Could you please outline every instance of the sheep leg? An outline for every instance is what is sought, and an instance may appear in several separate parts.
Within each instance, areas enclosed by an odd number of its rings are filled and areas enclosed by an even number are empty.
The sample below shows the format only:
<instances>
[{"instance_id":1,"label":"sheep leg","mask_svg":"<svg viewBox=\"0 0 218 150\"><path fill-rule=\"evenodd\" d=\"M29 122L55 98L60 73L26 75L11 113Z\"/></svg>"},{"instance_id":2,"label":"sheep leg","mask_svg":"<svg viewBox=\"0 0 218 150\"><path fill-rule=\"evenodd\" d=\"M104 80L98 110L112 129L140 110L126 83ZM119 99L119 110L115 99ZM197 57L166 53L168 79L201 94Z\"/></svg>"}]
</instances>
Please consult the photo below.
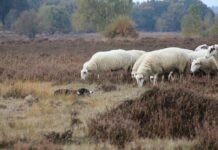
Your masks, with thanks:
<instances>
[{"instance_id":1,"label":"sheep leg","mask_svg":"<svg viewBox=\"0 0 218 150\"><path fill-rule=\"evenodd\" d=\"M180 73L180 81L182 81L184 74L182 73Z\"/></svg>"},{"instance_id":2,"label":"sheep leg","mask_svg":"<svg viewBox=\"0 0 218 150\"><path fill-rule=\"evenodd\" d=\"M211 77L210 73L207 73L207 77L208 81L212 78Z\"/></svg>"},{"instance_id":3,"label":"sheep leg","mask_svg":"<svg viewBox=\"0 0 218 150\"><path fill-rule=\"evenodd\" d=\"M173 76L173 71L171 71L168 76L168 80L170 81L174 81L175 80Z\"/></svg>"},{"instance_id":4,"label":"sheep leg","mask_svg":"<svg viewBox=\"0 0 218 150\"><path fill-rule=\"evenodd\" d=\"M154 76L153 85L156 86L157 86L157 84L158 74L155 74Z\"/></svg>"},{"instance_id":5,"label":"sheep leg","mask_svg":"<svg viewBox=\"0 0 218 150\"><path fill-rule=\"evenodd\" d=\"M165 79L165 77L166 76L162 75L162 81L160 82L164 83Z\"/></svg>"}]
</instances>

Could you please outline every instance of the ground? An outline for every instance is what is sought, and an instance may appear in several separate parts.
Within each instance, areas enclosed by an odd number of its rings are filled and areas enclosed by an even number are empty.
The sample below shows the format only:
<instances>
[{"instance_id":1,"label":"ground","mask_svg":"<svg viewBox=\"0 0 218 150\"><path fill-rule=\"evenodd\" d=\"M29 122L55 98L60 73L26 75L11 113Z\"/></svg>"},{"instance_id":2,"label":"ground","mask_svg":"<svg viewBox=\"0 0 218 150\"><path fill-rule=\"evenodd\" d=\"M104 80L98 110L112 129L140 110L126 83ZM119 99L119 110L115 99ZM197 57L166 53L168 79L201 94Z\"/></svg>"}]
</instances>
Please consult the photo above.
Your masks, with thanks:
<instances>
[{"instance_id":1,"label":"ground","mask_svg":"<svg viewBox=\"0 0 218 150\"><path fill-rule=\"evenodd\" d=\"M147 85L142 88L138 88L128 75L119 75L123 72L115 73L108 73L99 79L93 76L87 81L81 81L80 76L80 70L83 64L91 55L97 51L121 48L128 49L140 49L148 51L171 46L175 46L193 49L199 45L207 43L208 44L218 43L218 39L210 38L188 39L182 38L179 34L169 33L148 34L142 33L138 39L113 39L111 40L105 39L98 35L89 35L58 37L31 40L15 39L1 39L0 50L0 148L13 149L23 149L33 147L39 148L41 146L45 149L116 149L116 145L112 145L107 141L101 141L97 142L88 136L88 126L91 119L95 119L96 116L117 107L125 101L136 98L151 88L151 85ZM180 139L173 139L167 138L143 139L136 139L126 145L126 149L191 149L196 144L197 140L184 138ZM203 95L217 99L217 94L218 88L217 84L218 78L216 77L209 81L204 77L198 78L189 76L181 83L184 87L193 89L194 91L199 92ZM93 95L81 97L75 94L67 95L54 95L54 89L65 88L75 90L84 87L94 91ZM53 136L52 139L58 139L55 142L48 138L51 133L58 134L63 134L69 130L73 132L72 137L70 135L70 140L64 137L60 140L60 136ZM161 87L168 86L172 83L161 83ZM28 99L28 95L33 97Z\"/></svg>"}]
</instances>

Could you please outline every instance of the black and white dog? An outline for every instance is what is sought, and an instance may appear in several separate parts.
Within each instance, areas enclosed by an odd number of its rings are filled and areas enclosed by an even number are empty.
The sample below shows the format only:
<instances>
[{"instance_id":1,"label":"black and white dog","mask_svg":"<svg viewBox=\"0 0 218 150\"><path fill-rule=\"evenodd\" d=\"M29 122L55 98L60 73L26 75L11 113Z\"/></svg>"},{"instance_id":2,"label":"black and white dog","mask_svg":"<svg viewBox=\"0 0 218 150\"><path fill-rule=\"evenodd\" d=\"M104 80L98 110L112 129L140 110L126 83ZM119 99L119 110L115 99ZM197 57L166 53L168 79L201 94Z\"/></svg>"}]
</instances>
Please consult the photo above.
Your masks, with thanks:
<instances>
[{"instance_id":1,"label":"black and white dog","mask_svg":"<svg viewBox=\"0 0 218 150\"><path fill-rule=\"evenodd\" d=\"M78 96L82 96L89 95L93 93L93 91L91 91L85 88L81 88L77 90L77 94Z\"/></svg>"}]
</instances>

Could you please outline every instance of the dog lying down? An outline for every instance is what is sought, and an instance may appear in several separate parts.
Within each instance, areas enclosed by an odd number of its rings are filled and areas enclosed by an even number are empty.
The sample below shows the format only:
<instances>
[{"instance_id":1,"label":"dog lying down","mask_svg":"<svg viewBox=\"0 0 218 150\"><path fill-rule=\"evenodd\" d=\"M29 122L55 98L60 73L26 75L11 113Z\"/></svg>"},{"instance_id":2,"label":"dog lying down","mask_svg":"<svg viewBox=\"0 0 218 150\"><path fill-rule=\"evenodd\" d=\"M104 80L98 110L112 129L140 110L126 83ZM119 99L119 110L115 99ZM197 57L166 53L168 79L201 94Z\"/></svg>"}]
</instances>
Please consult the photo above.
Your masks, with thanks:
<instances>
[{"instance_id":1,"label":"dog lying down","mask_svg":"<svg viewBox=\"0 0 218 150\"><path fill-rule=\"evenodd\" d=\"M80 96L84 96L89 95L93 93L94 92L85 88L81 88L77 90L77 95Z\"/></svg>"},{"instance_id":2,"label":"dog lying down","mask_svg":"<svg viewBox=\"0 0 218 150\"><path fill-rule=\"evenodd\" d=\"M77 94L79 96L87 96L93 93L94 92L90 90L85 88L81 88L77 90L65 89L58 89L54 91L54 95L70 95Z\"/></svg>"}]
</instances>

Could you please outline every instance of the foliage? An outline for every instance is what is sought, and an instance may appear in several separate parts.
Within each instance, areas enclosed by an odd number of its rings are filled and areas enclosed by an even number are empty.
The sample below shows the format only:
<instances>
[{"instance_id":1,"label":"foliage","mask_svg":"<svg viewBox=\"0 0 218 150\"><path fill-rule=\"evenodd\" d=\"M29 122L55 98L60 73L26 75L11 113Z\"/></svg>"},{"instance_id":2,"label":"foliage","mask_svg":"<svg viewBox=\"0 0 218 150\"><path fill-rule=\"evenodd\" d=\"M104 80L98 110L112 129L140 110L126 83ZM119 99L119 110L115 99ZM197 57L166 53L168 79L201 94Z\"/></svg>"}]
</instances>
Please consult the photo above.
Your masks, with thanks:
<instances>
[{"instance_id":1,"label":"foliage","mask_svg":"<svg viewBox=\"0 0 218 150\"><path fill-rule=\"evenodd\" d=\"M105 29L104 34L103 32L104 36L111 38L118 37L116 36L123 37L137 37L137 33L134 27L134 24L130 17L126 16L119 16L113 20Z\"/></svg>"},{"instance_id":2,"label":"foliage","mask_svg":"<svg viewBox=\"0 0 218 150\"><path fill-rule=\"evenodd\" d=\"M27 0L28 2L29 7L33 9L37 9L43 4L43 0Z\"/></svg>"},{"instance_id":3,"label":"foliage","mask_svg":"<svg viewBox=\"0 0 218 150\"><path fill-rule=\"evenodd\" d=\"M187 15L183 17L182 22L182 34L183 32L184 36L189 37L196 37L201 36L202 30L202 26L201 26L202 24L200 16L200 9L198 5L192 5L191 7L190 5L189 11Z\"/></svg>"},{"instance_id":4,"label":"foliage","mask_svg":"<svg viewBox=\"0 0 218 150\"><path fill-rule=\"evenodd\" d=\"M132 15L133 19L137 26L136 26L138 30L153 31L180 31L181 29L181 21L184 15L186 15L188 12L189 7L194 4L199 6L201 11L200 12L201 20L205 20L203 19L208 15L212 16L211 17L212 22L214 18L214 13L204 4L201 1L197 0L182 0L184 1L178 0L167 0L161 1L151 0L151 1L140 3L142 4L136 4L133 9L133 13Z\"/></svg>"},{"instance_id":5,"label":"foliage","mask_svg":"<svg viewBox=\"0 0 218 150\"><path fill-rule=\"evenodd\" d=\"M59 32L65 32L63 33L70 32L72 29L71 20L70 16L66 10L64 8L52 5L43 5L39 10L39 14L41 22L42 30L44 32L50 33Z\"/></svg>"},{"instance_id":6,"label":"foliage","mask_svg":"<svg viewBox=\"0 0 218 150\"><path fill-rule=\"evenodd\" d=\"M39 18L37 14L34 10L29 10L31 11L24 11L17 20L14 24L14 26L13 27L16 32L20 34L24 34L27 35L32 38L32 36L33 38L38 31L39 33L40 28L39 23Z\"/></svg>"},{"instance_id":7,"label":"foliage","mask_svg":"<svg viewBox=\"0 0 218 150\"><path fill-rule=\"evenodd\" d=\"M132 7L132 0L106 0L102 1L96 0L77 0L76 2L77 6L77 10L73 16L73 24L76 31L102 31L105 27L107 25L117 16L120 15L129 15L130 12Z\"/></svg>"},{"instance_id":8,"label":"foliage","mask_svg":"<svg viewBox=\"0 0 218 150\"><path fill-rule=\"evenodd\" d=\"M15 22L19 16L19 14L17 10L15 9L11 9L7 15L5 19L5 28L10 30L12 27L12 26Z\"/></svg>"},{"instance_id":9,"label":"foliage","mask_svg":"<svg viewBox=\"0 0 218 150\"><path fill-rule=\"evenodd\" d=\"M210 32L210 36L218 37L218 17L217 15L214 25L212 27Z\"/></svg>"},{"instance_id":10,"label":"foliage","mask_svg":"<svg viewBox=\"0 0 218 150\"><path fill-rule=\"evenodd\" d=\"M151 31L155 31L155 25L158 17L166 11L168 11L167 10L169 3L165 1L150 1L140 4L135 4L133 8L132 18L136 24L136 28L139 30Z\"/></svg>"},{"instance_id":11,"label":"foliage","mask_svg":"<svg viewBox=\"0 0 218 150\"><path fill-rule=\"evenodd\" d=\"M17 0L1 0L0 3L0 18L3 24L5 24L5 20L7 15L10 11L12 9L18 10L17 11L18 13L22 13L21 12L28 9L29 7L27 0L21 0L23 1Z\"/></svg>"}]
</instances>

